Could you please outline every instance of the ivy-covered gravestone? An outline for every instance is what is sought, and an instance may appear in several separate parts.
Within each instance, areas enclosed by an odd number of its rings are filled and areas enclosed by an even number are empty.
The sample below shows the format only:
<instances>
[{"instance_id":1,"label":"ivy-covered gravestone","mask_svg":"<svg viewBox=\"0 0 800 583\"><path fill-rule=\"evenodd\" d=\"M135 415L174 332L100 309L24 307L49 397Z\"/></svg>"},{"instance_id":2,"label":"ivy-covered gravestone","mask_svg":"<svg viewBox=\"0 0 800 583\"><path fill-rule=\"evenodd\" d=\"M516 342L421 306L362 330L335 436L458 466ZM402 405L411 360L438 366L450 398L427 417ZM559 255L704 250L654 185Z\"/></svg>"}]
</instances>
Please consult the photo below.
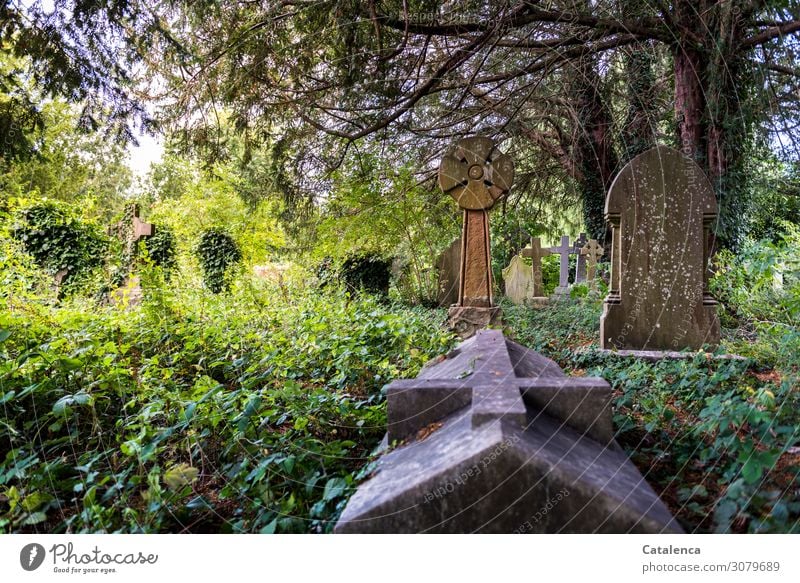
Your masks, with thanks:
<instances>
[{"instance_id":1,"label":"ivy-covered gravestone","mask_svg":"<svg viewBox=\"0 0 800 583\"><path fill-rule=\"evenodd\" d=\"M202 266L204 281L209 290L215 293L220 293L229 287L227 276L229 268L241 261L242 257L240 249L232 236L223 229L215 227L207 230L201 235L200 240L195 250Z\"/></svg>"},{"instance_id":2,"label":"ivy-covered gravestone","mask_svg":"<svg viewBox=\"0 0 800 583\"><path fill-rule=\"evenodd\" d=\"M139 241L153 236L156 230L153 224L143 221L140 217L140 211L138 203L132 203L127 206L122 220L116 225L110 229L110 234L115 235L122 243L122 252L119 264L112 275L112 285L116 288L110 295L110 299L117 304L136 305L141 301L142 294L140 278L136 273L136 268L139 246Z\"/></svg>"},{"instance_id":3,"label":"ivy-covered gravestone","mask_svg":"<svg viewBox=\"0 0 800 583\"><path fill-rule=\"evenodd\" d=\"M82 220L67 204L50 201L44 201L22 210L17 213L12 231L15 238L21 242L25 251L31 255L36 263L53 277L55 289L58 297L63 297L79 286L92 271L102 265L108 248L108 241L96 226L89 222Z\"/></svg>"}]
</instances>

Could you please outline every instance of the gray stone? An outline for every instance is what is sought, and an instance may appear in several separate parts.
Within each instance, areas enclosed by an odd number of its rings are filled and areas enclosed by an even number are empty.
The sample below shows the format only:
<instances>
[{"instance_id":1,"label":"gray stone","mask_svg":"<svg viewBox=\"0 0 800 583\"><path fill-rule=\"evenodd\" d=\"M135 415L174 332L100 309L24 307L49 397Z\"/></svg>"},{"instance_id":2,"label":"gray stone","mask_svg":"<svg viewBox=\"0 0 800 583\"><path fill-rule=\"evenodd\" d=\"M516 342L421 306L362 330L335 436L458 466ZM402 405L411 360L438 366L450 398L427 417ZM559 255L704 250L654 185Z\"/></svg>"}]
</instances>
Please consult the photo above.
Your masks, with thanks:
<instances>
[{"instance_id":1,"label":"gray stone","mask_svg":"<svg viewBox=\"0 0 800 583\"><path fill-rule=\"evenodd\" d=\"M611 280L601 319L601 347L609 349L660 350L698 349L705 345L718 346L720 334L715 302L708 290L708 265L710 248L711 226L717 215L717 206L711 185L697 164L677 151L662 145L636 156L616 177L606 198L605 215L612 228Z\"/></svg>"},{"instance_id":2,"label":"gray stone","mask_svg":"<svg viewBox=\"0 0 800 583\"><path fill-rule=\"evenodd\" d=\"M595 352L603 355L612 356L623 358L631 358L644 360L650 362L657 362L661 360L686 360L695 358L699 352L655 351L657 350L618 350L600 349ZM732 354L715 354L704 352L703 356L710 360L735 360L744 361L749 359L740 355Z\"/></svg>"},{"instance_id":3,"label":"gray stone","mask_svg":"<svg viewBox=\"0 0 800 583\"><path fill-rule=\"evenodd\" d=\"M460 262L461 254L461 238L459 237L437 258L436 263L438 279L437 300L439 306L444 307L448 307L458 303Z\"/></svg>"},{"instance_id":4,"label":"gray stone","mask_svg":"<svg viewBox=\"0 0 800 583\"><path fill-rule=\"evenodd\" d=\"M683 531L613 439L610 408L611 388L603 379L567 377L553 361L504 337L499 331L485 330L425 367L417 379L396 381L387 386L390 441L403 440L378 461L376 470L351 498L334 530L339 533L402 533L435 532L452 533L569 532L650 533Z\"/></svg>"},{"instance_id":5,"label":"gray stone","mask_svg":"<svg viewBox=\"0 0 800 583\"><path fill-rule=\"evenodd\" d=\"M586 256L580 252L588 242L586 233L580 233L578 238L573 244L573 252L576 256L576 267L574 281L576 283L580 283L586 281Z\"/></svg>"},{"instance_id":6,"label":"gray stone","mask_svg":"<svg viewBox=\"0 0 800 583\"><path fill-rule=\"evenodd\" d=\"M561 242L560 246L548 248L551 253L560 255L559 284L554 291L555 295L559 296L567 294L569 290L569 256L572 254L573 250L569 243L569 236L563 235L561 238Z\"/></svg>"},{"instance_id":7,"label":"gray stone","mask_svg":"<svg viewBox=\"0 0 800 583\"><path fill-rule=\"evenodd\" d=\"M515 255L508 266L502 272L504 283L506 297L510 299L514 304L521 305L525 304L527 300L533 297L533 272L531 267L526 264L522 256Z\"/></svg>"}]
</instances>

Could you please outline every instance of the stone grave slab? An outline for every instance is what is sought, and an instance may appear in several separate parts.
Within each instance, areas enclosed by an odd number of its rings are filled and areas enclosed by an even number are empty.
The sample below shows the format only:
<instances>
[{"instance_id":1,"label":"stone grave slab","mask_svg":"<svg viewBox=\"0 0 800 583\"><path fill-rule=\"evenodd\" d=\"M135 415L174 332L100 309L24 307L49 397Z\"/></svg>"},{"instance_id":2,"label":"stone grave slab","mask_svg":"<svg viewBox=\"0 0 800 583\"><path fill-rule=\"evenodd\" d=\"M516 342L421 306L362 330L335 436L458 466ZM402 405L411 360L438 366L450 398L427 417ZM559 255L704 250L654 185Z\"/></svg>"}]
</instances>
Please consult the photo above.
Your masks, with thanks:
<instances>
[{"instance_id":1,"label":"stone grave slab","mask_svg":"<svg viewBox=\"0 0 800 583\"><path fill-rule=\"evenodd\" d=\"M611 388L602 378L568 378L552 360L509 340L496 330L482 330L448 354L424 367L417 379L395 381L386 386L389 421L388 440L394 447L379 460L371 478L361 484L348 503L334 531L338 533L495 533L534 532L681 533L682 529L613 439L611 420Z\"/></svg>"}]
</instances>

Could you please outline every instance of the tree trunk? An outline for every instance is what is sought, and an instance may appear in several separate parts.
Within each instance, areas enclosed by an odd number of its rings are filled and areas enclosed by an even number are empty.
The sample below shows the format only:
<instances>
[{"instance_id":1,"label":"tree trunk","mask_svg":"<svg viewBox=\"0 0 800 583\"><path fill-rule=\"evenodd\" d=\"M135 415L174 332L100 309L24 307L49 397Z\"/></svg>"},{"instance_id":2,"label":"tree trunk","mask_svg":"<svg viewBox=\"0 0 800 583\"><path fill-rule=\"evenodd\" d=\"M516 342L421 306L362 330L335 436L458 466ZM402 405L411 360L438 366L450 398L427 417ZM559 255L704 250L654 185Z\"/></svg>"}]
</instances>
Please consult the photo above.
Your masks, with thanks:
<instances>
[{"instance_id":1,"label":"tree trunk","mask_svg":"<svg viewBox=\"0 0 800 583\"><path fill-rule=\"evenodd\" d=\"M585 58L578 63L571 89L576 103L576 143L574 153L577 167L582 178L578 184L582 194L584 222L590 237L603 242L606 238L606 226L604 216L605 196L617 169L618 161L613 149L612 119L601 89L601 80L596 70L596 61L592 58Z\"/></svg>"}]
</instances>

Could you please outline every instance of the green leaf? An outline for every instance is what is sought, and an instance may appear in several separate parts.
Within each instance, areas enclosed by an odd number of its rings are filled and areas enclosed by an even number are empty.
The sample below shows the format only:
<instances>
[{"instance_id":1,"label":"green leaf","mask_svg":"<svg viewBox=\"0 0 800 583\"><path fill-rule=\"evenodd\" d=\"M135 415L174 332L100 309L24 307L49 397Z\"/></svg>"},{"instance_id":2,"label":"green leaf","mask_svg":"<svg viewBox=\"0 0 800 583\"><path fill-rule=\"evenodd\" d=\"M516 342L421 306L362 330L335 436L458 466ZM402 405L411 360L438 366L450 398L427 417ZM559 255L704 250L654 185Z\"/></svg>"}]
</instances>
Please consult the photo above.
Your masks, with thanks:
<instances>
[{"instance_id":1,"label":"green leaf","mask_svg":"<svg viewBox=\"0 0 800 583\"><path fill-rule=\"evenodd\" d=\"M0 343L4 342L6 340L11 336L11 332L9 330L1 329L0 330Z\"/></svg>"},{"instance_id":2,"label":"green leaf","mask_svg":"<svg viewBox=\"0 0 800 583\"><path fill-rule=\"evenodd\" d=\"M171 490L176 491L187 485L190 485L197 480L199 474L199 470L185 463L181 463L174 466L163 475L163 479L165 483Z\"/></svg>"},{"instance_id":3,"label":"green leaf","mask_svg":"<svg viewBox=\"0 0 800 583\"><path fill-rule=\"evenodd\" d=\"M347 483L346 480L340 477L336 477L329 480L328 481L325 486L322 500L329 501L342 495L347 487Z\"/></svg>"}]
</instances>

